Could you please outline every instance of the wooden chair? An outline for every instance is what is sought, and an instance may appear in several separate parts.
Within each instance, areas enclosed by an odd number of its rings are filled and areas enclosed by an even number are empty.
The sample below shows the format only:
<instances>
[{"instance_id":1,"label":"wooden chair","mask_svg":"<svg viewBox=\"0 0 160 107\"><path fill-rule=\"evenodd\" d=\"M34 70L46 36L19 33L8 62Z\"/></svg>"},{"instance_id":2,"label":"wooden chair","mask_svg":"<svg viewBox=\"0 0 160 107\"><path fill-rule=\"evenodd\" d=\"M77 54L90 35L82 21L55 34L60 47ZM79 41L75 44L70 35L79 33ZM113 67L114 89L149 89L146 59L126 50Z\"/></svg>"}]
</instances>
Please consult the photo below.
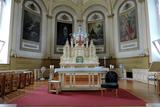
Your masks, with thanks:
<instances>
[{"instance_id":1,"label":"wooden chair","mask_svg":"<svg viewBox=\"0 0 160 107\"><path fill-rule=\"evenodd\" d=\"M25 86L29 86L30 84L30 72L23 72L25 73L25 77L26 83L25 81Z\"/></svg>"},{"instance_id":2,"label":"wooden chair","mask_svg":"<svg viewBox=\"0 0 160 107\"><path fill-rule=\"evenodd\" d=\"M16 91L18 88L18 80L19 82L18 77L18 73L13 72L15 73L12 74L12 91Z\"/></svg>"},{"instance_id":3,"label":"wooden chair","mask_svg":"<svg viewBox=\"0 0 160 107\"><path fill-rule=\"evenodd\" d=\"M25 87L26 81L26 74L22 72L20 73L19 74L19 79L18 88L22 89L23 88Z\"/></svg>"},{"instance_id":4,"label":"wooden chair","mask_svg":"<svg viewBox=\"0 0 160 107\"><path fill-rule=\"evenodd\" d=\"M51 92L56 92L57 95L60 91L61 93L61 82L58 80L49 80L48 85L48 91Z\"/></svg>"},{"instance_id":5,"label":"wooden chair","mask_svg":"<svg viewBox=\"0 0 160 107\"><path fill-rule=\"evenodd\" d=\"M30 84L34 84L34 71L30 72L30 77L31 81L30 79Z\"/></svg>"},{"instance_id":6,"label":"wooden chair","mask_svg":"<svg viewBox=\"0 0 160 107\"><path fill-rule=\"evenodd\" d=\"M5 88L4 93L5 95L11 92L12 90L12 73L8 72L6 73L5 74Z\"/></svg>"},{"instance_id":7,"label":"wooden chair","mask_svg":"<svg viewBox=\"0 0 160 107\"><path fill-rule=\"evenodd\" d=\"M101 94L103 97L103 93L104 93L106 89L115 89L116 93L116 96L118 96L118 90L119 86L118 81L118 77L117 73L113 71L110 71L106 73L105 78L105 83L102 83L101 86Z\"/></svg>"}]
</instances>

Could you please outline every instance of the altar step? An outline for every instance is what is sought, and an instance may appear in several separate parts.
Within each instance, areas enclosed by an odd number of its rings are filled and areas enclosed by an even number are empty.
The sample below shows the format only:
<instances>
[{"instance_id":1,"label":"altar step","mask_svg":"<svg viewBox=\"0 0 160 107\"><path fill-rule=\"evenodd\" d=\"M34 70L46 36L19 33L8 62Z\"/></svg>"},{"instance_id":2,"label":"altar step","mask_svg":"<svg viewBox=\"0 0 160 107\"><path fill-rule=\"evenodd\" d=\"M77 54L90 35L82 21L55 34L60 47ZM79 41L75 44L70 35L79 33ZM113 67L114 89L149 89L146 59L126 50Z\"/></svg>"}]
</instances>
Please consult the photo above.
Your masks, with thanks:
<instances>
[{"instance_id":1,"label":"altar step","mask_svg":"<svg viewBox=\"0 0 160 107\"><path fill-rule=\"evenodd\" d=\"M84 90L100 90L100 85L76 85L72 86L68 85L64 85L66 86L62 87L63 92L64 91L68 91L66 90L71 91L82 90L86 91Z\"/></svg>"}]
</instances>

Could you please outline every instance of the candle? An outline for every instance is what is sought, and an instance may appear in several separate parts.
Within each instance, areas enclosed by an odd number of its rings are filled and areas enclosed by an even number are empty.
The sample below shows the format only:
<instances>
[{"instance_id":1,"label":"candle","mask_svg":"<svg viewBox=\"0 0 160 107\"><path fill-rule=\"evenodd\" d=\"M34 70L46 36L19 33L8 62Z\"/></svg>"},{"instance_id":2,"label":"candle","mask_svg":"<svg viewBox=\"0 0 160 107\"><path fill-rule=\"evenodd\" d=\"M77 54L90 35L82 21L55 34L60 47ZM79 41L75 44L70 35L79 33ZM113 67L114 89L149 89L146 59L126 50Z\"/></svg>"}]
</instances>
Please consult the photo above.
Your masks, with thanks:
<instances>
[{"instance_id":1,"label":"candle","mask_svg":"<svg viewBox=\"0 0 160 107\"><path fill-rule=\"evenodd\" d=\"M50 65L50 69L54 69L54 65Z\"/></svg>"}]
</instances>

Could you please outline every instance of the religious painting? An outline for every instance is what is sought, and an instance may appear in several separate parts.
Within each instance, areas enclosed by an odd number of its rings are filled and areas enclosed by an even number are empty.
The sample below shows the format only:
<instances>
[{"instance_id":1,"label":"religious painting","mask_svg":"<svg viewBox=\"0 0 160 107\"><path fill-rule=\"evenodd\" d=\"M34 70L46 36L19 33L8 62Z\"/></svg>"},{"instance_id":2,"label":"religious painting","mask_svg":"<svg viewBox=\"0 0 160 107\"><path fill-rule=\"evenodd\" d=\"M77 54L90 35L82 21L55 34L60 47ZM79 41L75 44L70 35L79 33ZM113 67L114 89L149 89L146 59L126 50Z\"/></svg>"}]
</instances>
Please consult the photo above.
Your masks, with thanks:
<instances>
[{"instance_id":1,"label":"religious painting","mask_svg":"<svg viewBox=\"0 0 160 107\"><path fill-rule=\"evenodd\" d=\"M104 53L105 51L105 43L104 28L104 17L102 13L100 12L94 12L89 15L87 20L88 22L87 26L88 32L89 36L88 34L89 42L92 38L94 45L96 45L96 50L97 54Z\"/></svg>"},{"instance_id":2,"label":"religious painting","mask_svg":"<svg viewBox=\"0 0 160 107\"><path fill-rule=\"evenodd\" d=\"M128 2L124 2L124 4L120 7L118 15L119 23L119 50L122 51L134 50L139 48L138 37L137 21L137 11L136 7L135 2L131 1L126 1Z\"/></svg>"},{"instance_id":3,"label":"religious painting","mask_svg":"<svg viewBox=\"0 0 160 107\"><path fill-rule=\"evenodd\" d=\"M57 22L57 45L65 45L67 39L68 41L69 39L69 43L70 45L70 41L72 32L72 24L70 23Z\"/></svg>"},{"instance_id":4,"label":"religious painting","mask_svg":"<svg viewBox=\"0 0 160 107\"><path fill-rule=\"evenodd\" d=\"M63 47L68 39L69 43L70 44L71 44L70 41L72 34L73 28L72 24L73 26L73 18L71 14L67 12L63 12L65 11L58 13L56 16L56 28L55 26L56 30L55 28L56 34L55 32L56 37L55 38L54 53L58 54L62 54L63 52Z\"/></svg>"},{"instance_id":5,"label":"religious painting","mask_svg":"<svg viewBox=\"0 0 160 107\"><path fill-rule=\"evenodd\" d=\"M93 39L94 44L97 45L103 45L104 43L103 30L103 24L104 23L100 22L93 23L95 22L91 23L88 23L88 30L89 36L89 40Z\"/></svg>"},{"instance_id":6,"label":"religious painting","mask_svg":"<svg viewBox=\"0 0 160 107\"><path fill-rule=\"evenodd\" d=\"M120 27L121 25L120 30L120 42L123 42L132 40L137 39L136 30L136 26L135 17L136 19L135 15L135 11L131 11L133 12L129 12L129 13L125 15L121 15L120 18Z\"/></svg>"},{"instance_id":7,"label":"religious painting","mask_svg":"<svg viewBox=\"0 0 160 107\"><path fill-rule=\"evenodd\" d=\"M25 11L24 12L24 17L23 32L23 39L26 40L36 42L40 42L40 26L41 18L40 17L30 13L31 12Z\"/></svg>"},{"instance_id":8,"label":"religious painting","mask_svg":"<svg viewBox=\"0 0 160 107\"><path fill-rule=\"evenodd\" d=\"M21 47L20 47L22 50L31 51L39 52L41 47L40 45L41 43L41 15L39 7L32 1L27 1L24 5L25 7L23 11L23 25L22 29L21 42Z\"/></svg>"}]
</instances>

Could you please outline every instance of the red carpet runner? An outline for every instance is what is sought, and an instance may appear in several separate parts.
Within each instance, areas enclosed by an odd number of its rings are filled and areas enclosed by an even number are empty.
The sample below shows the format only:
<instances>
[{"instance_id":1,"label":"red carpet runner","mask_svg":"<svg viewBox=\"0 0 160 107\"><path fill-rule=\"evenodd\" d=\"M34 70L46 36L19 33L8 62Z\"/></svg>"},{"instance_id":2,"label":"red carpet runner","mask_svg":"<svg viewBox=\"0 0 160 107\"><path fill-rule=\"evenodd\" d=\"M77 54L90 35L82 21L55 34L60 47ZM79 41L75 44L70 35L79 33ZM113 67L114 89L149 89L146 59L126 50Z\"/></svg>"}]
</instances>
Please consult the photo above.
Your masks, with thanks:
<instances>
[{"instance_id":1,"label":"red carpet runner","mask_svg":"<svg viewBox=\"0 0 160 107\"><path fill-rule=\"evenodd\" d=\"M44 86L40 88L31 92L28 94L12 102L12 104L16 104L19 106L38 106L42 105L47 106L55 106L53 105L62 106L144 106L145 104L145 102L137 97L122 89L119 89L119 93L118 97L115 96L115 92L110 91L103 96L101 96L100 91L93 91L69 92L63 92L58 95L54 94L48 93L48 88L46 85L44 88Z\"/></svg>"}]
</instances>

